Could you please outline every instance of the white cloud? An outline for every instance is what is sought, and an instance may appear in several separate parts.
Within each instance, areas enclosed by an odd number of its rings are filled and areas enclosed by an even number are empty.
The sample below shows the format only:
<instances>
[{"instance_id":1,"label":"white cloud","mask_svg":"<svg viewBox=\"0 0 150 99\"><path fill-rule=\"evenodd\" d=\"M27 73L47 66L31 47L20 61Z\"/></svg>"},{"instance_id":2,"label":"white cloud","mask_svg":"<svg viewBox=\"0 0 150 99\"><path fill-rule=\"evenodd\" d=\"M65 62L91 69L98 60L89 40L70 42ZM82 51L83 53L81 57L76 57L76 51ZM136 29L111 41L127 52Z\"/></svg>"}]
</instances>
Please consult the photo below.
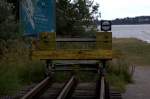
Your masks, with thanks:
<instances>
[{"instance_id":1,"label":"white cloud","mask_svg":"<svg viewBox=\"0 0 150 99\"><path fill-rule=\"evenodd\" d=\"M100 5L100 9L102 14L102 18L105 19L113 19L123 17L131 17L143 15L150 15L150 0L95 0L96 3L97 1Z\"/></svg>"}]
</instances>

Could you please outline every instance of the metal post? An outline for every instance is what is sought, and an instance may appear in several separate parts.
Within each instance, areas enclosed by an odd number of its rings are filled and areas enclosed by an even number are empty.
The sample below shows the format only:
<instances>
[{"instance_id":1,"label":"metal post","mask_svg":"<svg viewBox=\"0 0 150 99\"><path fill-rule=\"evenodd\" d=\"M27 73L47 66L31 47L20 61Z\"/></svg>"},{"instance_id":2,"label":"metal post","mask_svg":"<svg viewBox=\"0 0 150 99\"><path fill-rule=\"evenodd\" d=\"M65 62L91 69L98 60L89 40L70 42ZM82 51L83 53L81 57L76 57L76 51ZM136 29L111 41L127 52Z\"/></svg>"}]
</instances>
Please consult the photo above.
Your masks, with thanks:
<instances>
[{"instance_id":1,"label":"metal post","mask_svg":"<svg viewBox=\"0 0 150 99\"><path fill-rule=\"evenodd\" d=\"M49 76L53 75L55 70L55 67L51 60L46 60L46 75Z\"/></svg>"},{"instance_id":2,"label":"metal post","mask_svg":"<svg viewBox=\"0 0 150 99\"><path fill-rule=\"evenodd\" d=\"M96 95L96 99L110 99L109 94L109 90L108 86L106 82L106 77L105 79L106 75L106 64L107 60L101 60L101 65L99 62L98 71L98 77L99 75L97 83Z\"/></svg>"},{"instance_id":3,"label":"metal post","mask_svg":"<svg viewBox=\"0 0 150 99\"><path fill-rule=\"evenodd\" d=\"M109 86L109 85L106 80L106 71L107 73L106 68L106 64L107 60L102 60L102 69L101 73L102 71L101 76L102 76L101 79L101 87L102 93L101 91L101 96L102 96L104 97L99 99L110 99Z\"/></svg>"},{"instance_id":4,"label":"metal post","mask_svg":"<svg viewBox=\"0 0 150 99\"><path fill-rule=\"evenodd\" d=\"M101 86L100 95L100 99L105 99L105 79L106 69L105 71L106 65L106 60L102 60L102 61L101 74L100 72L101 76Z\"/></svg>"}]
</instances>

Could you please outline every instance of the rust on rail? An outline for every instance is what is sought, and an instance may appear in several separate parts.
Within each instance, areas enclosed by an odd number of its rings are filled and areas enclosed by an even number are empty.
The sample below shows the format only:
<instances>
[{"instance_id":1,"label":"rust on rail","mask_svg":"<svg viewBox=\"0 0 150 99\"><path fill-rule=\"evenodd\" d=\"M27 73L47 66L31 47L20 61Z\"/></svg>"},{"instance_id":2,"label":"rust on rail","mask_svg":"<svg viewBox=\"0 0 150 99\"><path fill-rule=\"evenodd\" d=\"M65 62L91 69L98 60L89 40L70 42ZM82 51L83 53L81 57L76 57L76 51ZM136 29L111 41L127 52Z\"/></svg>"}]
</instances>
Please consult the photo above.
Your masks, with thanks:
<instances>
[{"instance_id":1,"label":"rust on rail","mask_svg":"<svg viewBox=\"0 0 150 99\"><path fill-rule=\"evenodd\" d=\"M20 99L33 99L42 89L43 91L43 87L44 89L49 83L51 79L51 77L47 77L37 85L26 94Z\"/></svg>"}]
</instances>

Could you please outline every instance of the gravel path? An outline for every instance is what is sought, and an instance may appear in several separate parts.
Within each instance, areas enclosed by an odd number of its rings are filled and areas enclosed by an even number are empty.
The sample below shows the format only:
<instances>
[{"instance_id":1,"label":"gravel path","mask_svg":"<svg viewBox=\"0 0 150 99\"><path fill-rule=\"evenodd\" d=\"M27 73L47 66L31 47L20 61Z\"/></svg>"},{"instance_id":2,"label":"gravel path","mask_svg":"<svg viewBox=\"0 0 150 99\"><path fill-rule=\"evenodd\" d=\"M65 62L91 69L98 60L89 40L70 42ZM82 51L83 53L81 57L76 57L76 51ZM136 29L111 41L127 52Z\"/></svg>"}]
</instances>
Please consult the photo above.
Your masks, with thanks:
<instances>
[{"instance_id":1,"label":"gravel path","mask_svg":"<svg viewBox=\"0 0 150 99\"><path fill-rule=\"evenodd\" d=\"M133 84L129 84L127 87L127 91L123 94L123 99L150 99L150 67L137 67L136 66L135 71L133 76L134 82Z\"/></svg>"}]
</instances>

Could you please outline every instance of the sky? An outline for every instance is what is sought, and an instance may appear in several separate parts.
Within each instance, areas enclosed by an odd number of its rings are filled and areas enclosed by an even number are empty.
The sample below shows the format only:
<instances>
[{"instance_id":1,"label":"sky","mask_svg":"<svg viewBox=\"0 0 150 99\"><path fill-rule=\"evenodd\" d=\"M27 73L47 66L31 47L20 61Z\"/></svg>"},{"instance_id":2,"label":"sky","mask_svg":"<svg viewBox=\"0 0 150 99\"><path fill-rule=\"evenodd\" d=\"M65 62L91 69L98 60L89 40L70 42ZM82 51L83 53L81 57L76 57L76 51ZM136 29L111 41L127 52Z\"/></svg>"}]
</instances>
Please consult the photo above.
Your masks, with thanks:
<instances>
[{"instance_id":1,"label":"sky","mask_svg":"<svg viewBox=\"0 0 150 99\"><path fill-rule=\"evenodd\" d=\"M112 20L112 19L121 18L130 17L141 16L146 15L146 16L150 15L150 0L96 0L94 1L100 4L101 19Z\"/></svg>"}]
</instances>

